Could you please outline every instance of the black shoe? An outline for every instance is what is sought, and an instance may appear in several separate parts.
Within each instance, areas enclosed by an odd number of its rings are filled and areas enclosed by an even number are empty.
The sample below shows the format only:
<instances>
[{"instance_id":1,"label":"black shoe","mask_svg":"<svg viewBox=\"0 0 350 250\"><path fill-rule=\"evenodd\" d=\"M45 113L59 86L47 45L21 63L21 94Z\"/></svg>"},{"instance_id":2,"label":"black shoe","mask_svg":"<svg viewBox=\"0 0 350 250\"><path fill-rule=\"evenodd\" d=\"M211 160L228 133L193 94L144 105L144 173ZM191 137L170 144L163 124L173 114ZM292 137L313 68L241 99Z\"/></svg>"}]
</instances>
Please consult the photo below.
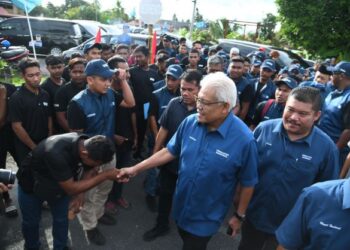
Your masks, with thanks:
<instances>
[{"instance_id":1,"label":"black shoe","mask_svg":"<svg viewBox=\"0 0 350 250\"><path fill-rule=\"evenodd\" d=\"M94 228L90 230L86 230L88 240L92 243L100 246L105 245L106 241L106 239L97 228Z\"/></svg>"},{"instance_id":2,"label":"black shoe","mask_svg":"<svg viewBox=\"0 0 350 250\"><path fill-rule=\"evenodd\" d=\"M98 223L100 223L104 225L115 225L116 223L116 219L110 215L106 213L99 219L98 218Z\"/></svg>"},{"instance_id":3,"label":"black shoe","mask_svg":"<svg viewBox=\"0 0 350 250\"><path fill-rule=\"evenodd\" d=\"M144 241L152 241L156 239L158 237L163 236L169 233L170 229L169 226L162 226L156 225L155 227L148 231L144 233L143 238Z\"/></svg>"},{"instance_id":4,"label":"black shoe","mask_svg":"<svg viewBox=\"0 0 350 250\"><path fill-rule=\"evenodd\" d=\"M155 196L147 195L146 198L146 202L147 206L150 211L155 213L156 211L157 213L157 201Z\"/></svg>"}]
</instances>

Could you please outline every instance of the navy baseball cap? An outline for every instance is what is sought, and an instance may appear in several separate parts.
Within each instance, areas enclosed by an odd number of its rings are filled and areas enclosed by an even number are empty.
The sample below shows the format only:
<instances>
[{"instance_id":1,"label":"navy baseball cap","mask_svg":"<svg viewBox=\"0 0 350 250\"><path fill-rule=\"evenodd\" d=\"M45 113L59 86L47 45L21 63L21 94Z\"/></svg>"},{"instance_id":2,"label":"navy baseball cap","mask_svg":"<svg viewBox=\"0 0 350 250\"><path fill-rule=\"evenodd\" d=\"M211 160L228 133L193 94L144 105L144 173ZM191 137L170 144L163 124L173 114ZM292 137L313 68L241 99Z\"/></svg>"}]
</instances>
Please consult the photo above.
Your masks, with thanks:
<instances>
[{"instance_id":1,"label":"navy baseball cap","mask_svg":"<svg viewBox=\"0 0 350 250\"><path fill-rule=\"evenodd\" d=\"M278 86L281 84L285 84L286 85L291 89L293 89L297 87L298 86L296 81L292 78L290 77L287 77L283 78L279 80L275 81L275 85Z\"/></svg>"},{"instance_id":2,"label":"navy baseball cap","mask_svg":"<svg viewBox=\"0 0 350 250\"><path fill-rule=\"evenodd\" d=\"M333 74L340 74L342 73L347 76L350 77L350 62L342 61L340 62L336 65L336 66L332 68Z\"/></svg>"},{"instance_id":3,"label":"navy baseball cap","mask_svg":"<svg viewBox=\"0 0 350 250\"><path fill-rule=\"evenodd\" d=\"M104 60L100 59L93 59L95 60L91 60L86 66L85 71L86 76L99 76L105 78L110 78L115 74L116 70L114 70L110 69L108 65Z\"/></svg>"},{"instance_id":4,"label":"navy baseball cap","mask_svg":"<svg viewBox=\"0 0 350 250\"><path fill-rule=\"evenodd\" d=\"M302 76L305 72L305 69L299 65L298 64L294 64L290 66L288 70L289 75L290 74L296 74L294 75L302 74Z\"/></svg>"},{"instance_id":5,"label":"navy baseball cap","mask_svg":"<svg viewBox=\"0 0 350 250\"><path fill-rule=\"evenodd\" d=\"M174 65L170 65L167 70L166 75L170 75L177 79L181 78L180 77L183 73L183 71L180 65L176 64L172 64Z\"/></svg>"},{"instance_id":6,"label":"navy baseball cap","mask_svg":"<svg viewBox=\"0 0 350 250\"><path fill-rule=\"evenodd\" d=\"M262 69L266 68L264 69L268 69L272 71L276 71L275 63L274 60L270 59L266 59L262 64L261 67Z\"/></svg>"},{"instance_id":7,"label":"navy baseball cap","mask_svg":"<svg viewBox=\"0 0 350 250\"><path fill-rule=\"evenodd\" d=\"M257 67L260 66L261 66L262 62L261 60L255 59L254 58L253 65Z\"/></svg>"},{"instance_id":8,"label":"navy baseball cap","mask_svg":"<svg viewBox=\"0 0 350 250\"><path fill-rule=\"evenodd\" d=\"M100 43L94 43L92 44L85 44L83 48L83 53L86 54L88 53L88 51L94 48L99 48L97 49L102 50L102 47Z\"/></svg>"}]
</instances>

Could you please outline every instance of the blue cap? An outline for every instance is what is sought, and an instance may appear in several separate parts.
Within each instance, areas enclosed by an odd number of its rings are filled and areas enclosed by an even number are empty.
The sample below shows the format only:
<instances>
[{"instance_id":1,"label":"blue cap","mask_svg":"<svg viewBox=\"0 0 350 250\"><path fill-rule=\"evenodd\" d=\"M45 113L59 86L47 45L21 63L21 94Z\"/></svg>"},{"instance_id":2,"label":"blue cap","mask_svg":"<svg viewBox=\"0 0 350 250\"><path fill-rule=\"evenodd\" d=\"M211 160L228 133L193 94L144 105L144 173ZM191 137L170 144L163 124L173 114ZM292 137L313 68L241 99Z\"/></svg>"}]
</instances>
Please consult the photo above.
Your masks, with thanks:
<instances>
[{"instance_id":1,"label":"blue cap","mask_svg":"<svg viewBox=\"0 0 350 250\"><path fill-rule=\"evenodd\" d=\"M340 74L342 73L349 77L350 77L350 62L342 61L340 62L336 65L336 66L332 68L333 73L336 74Z\"/></svg>"},{"instance_id":2,"label":"blue cap","mask_svg":"<svg viewBox=\"0 0 350 250\"><path fill-rule=\"evenodd\" d=\"M267 59L262 63L261 68L264 68L262 69L266 68L272 71L276 71L275 62L275 61L271 59Z\"/></svg>"},{"instance_id":3,"label":"blue cap","mask_svg":"<svg viewBox=\"0 0 350 250\"><path fill-rule=\"evenodd\" d=\"M261 60L255 59L254 58L253 65L257 67L260 66L261 66L262 62Z\"/></svg>"},{"instance_id":4,"label":"blue cap","mask_svg":"<svg viewBox=\"0 0 350 250\"><path fill-rule=\"evenodd\" d=\"M179 79L183 72L183 70L180 65L177 64L173 64L169 66L167 70L166 75L170 75L177 79Z\"/></svg>"},{"instance_id":5,"label":"blue cap","mask_svg":"<svg viewBox=\"0 0 350 250\"><path fill-rule=\"evenodd\" d=\"M111 70L108 65L104 60L100 59L96 59L89 61L85 68L85 72L86 76L99 76L105 78L110 78L115 74L116 70Z\"/></svg>"},{"instance_id":6,"label":"blue cap","mask_svg":"<svg viewBox=\"0 0 350 250\"><path fill-rule=\"evenodd\" d=\"M297 87L298 86L297 82L292 78L290 77L287 77L283 78L279 80L275 81L275 85L285 84L286 85L291 89L293 89Z\"/></svg>"},{"instance_id":7,"label":"blue cap","mask_svg":"<svg viewBox=\"0 0 350 250\"><path fill-rule=\"evenodd\" d=\"M288 72L288 73L296 75L301 74L303 75L305 73L305 69L298 64L293 64L289 67Z\"/></svg>"},{"instance_id":8,"label":"blue cap","mask_svg":"<svg viewBox=\"0 0 350 250\"><path fill-rule=\"evenodd\" d=\"M83 49L83 53L86 54L87 54L90 49L95 48L99 48L97 49L102 50L102 47L100 43L94 43L92 44L85 44Z\"/></svg>"}]
</instances>

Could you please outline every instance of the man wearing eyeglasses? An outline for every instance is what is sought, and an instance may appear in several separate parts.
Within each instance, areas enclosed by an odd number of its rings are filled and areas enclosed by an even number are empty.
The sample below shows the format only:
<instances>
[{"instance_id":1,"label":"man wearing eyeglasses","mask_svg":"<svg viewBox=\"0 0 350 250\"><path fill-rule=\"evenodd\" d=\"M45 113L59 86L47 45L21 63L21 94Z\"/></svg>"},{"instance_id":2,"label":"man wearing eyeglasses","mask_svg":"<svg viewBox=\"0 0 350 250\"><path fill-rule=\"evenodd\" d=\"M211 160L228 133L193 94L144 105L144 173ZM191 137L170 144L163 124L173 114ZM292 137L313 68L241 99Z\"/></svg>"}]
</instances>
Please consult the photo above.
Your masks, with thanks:
<instances>
[{"instance_id":1,"label":"man wearing eyeglasses","mask_svg":"<svg viewBox=\"0 0 350 250\"><path fill-rule=\"evenodd\" d=\"M122 169L118 177L120 181L126 182L130 178L147 169L163 165L177 158L179 159L178 179L173 200L172 211L180 235L183 241L183 249L190 250L205 249L210 239L218 230L233 200L234 193L237 182L241 184L240 198L236 213L229 221L233 237L238 233L247 207L253 192L254 186L257 182L257 168L258 160L256 143L250 131L241 120L232 114L232 109L236 103L237 93L234 82L221 72L217 72L206 76L201 82L201 89L196 100L198 114L189 115L181 124L167 146L146 160L132 167Z\"/></svg>"}]
</instances>

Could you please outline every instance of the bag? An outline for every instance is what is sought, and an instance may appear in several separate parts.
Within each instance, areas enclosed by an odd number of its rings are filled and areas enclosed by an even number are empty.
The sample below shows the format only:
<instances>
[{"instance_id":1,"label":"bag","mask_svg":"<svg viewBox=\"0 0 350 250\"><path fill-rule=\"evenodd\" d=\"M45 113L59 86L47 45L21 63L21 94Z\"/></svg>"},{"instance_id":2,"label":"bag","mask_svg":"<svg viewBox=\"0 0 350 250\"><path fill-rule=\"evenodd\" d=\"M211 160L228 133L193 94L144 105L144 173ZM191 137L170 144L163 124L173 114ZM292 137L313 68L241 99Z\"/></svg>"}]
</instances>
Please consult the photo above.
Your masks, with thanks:
<instances>
[{"instance_id":1,"label":"bag","mask_svg":"<svg viewBox=\"0 0 350 250\"><path fill-rule=\"evenodd\" d=\"M272 99L269 99L265 104L261 113L261 119L263 119L269 109L274 102L276 100Z\"/></svg>"}]
</instances>

